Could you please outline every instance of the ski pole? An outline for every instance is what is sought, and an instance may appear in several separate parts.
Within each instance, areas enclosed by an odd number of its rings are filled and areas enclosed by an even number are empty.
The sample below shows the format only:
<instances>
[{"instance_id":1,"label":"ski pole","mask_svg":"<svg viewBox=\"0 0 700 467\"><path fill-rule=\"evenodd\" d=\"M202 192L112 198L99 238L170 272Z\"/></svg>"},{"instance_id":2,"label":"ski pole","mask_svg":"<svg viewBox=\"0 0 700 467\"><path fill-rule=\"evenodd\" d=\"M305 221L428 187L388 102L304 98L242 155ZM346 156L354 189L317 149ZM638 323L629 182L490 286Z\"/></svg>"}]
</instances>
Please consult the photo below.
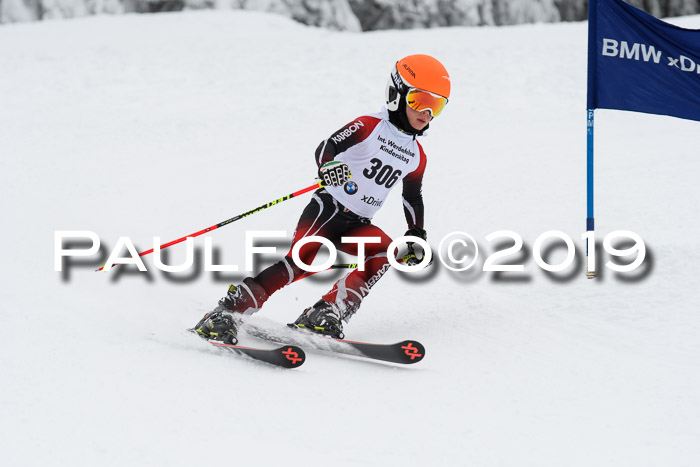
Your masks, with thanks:
<instances>
[{"instance_id":1,"label":"ski pole","mask_svg":"<svg viewBox=\"0 0 700 467\"><path fill-rule=\"evenodd\" d=\"M319 271L306 271L301 275L293 281L295 282L320 272L325 272L330 270L339 269L356 269L359 265L356 263L350 263L348 264L336 264L332 265L327 269Z\"/></svg>"},{"instance_id":2,"label":"ski pole","mask_svg":"<svg viewBox=\"0 0 700 467\"><path fill-rule=\"evenodd\" d=\"M160 246L160 250L182 242L191 237L193 238L222 227L236 221L282 202L316 189L324 187L322 180L305 188L251 210L194 233L169 242ZM149 250L139 253L138 256L144 256L152 253L155 249L149 249ZM101 271L104 269L104 265L96 270L97 271ZM113 266L119 265L116 262Z\"/></svg>"},{"instance_id":3,"label":"ski pole","mask_svg":"<svg viewBox=\"0 0 700 467\"><path fill-rule=\"evenodd\" d=\"M318 273L336 269L358 269L358 263L344 263L342 264L333 264L327 269L319 271L306 271L292 282L295 282ZM400 263L407 264L410 257L413 256L415 259L415 251L413 248L413 242L407 242L408 249L407 254L402 257L395 258L399 264Z\"/></svg>"},{"instance_id":4,"label":"ski pole","mask_svg":"<svg viewBox=\"0 0 700 467\"><path fill-rule=\"evenodd\" d=\"M320 271L313 271L315 272L307 271L293 281L295 282L321 272L326 272L330 270L341 269L358 269L358 263L345 263L343 264L336 264L332 265L327 269ZM405 263L404 258L397 258L397 263Z\"/></svg>"}]
</instances>

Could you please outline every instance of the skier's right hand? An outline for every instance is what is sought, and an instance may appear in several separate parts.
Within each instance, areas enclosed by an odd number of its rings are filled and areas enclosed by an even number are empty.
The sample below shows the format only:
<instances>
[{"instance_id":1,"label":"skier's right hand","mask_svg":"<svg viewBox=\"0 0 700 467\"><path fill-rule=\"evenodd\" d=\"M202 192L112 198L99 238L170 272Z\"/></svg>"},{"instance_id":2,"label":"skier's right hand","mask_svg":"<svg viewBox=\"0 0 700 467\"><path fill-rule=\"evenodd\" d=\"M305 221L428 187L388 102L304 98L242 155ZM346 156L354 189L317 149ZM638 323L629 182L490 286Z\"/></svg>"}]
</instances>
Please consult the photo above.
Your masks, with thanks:
<instances>
[{"instance_id":1,"label":"skier's right hand","mask_svg":"<svg viewBox=\"0 0 700 467\"><path fill-rule=\"evenodd\" d=\"M324 186L332 186L336 187L344 185L351 177L351 175L348 165L341 161L330 161L321 166L318 171L318 178L322 181Z\"/></svg>"}]
</instances>

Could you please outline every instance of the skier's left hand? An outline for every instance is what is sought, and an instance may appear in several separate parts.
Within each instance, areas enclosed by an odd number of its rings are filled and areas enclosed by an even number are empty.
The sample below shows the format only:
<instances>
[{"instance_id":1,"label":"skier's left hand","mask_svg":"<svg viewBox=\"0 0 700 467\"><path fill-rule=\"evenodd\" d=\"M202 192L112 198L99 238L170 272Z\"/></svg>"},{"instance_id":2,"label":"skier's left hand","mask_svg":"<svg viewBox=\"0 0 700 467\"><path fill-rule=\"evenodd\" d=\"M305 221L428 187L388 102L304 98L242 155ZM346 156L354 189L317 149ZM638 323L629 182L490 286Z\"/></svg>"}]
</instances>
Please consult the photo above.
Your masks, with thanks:
<instances>
[{"instance_id":1,"label":"skier's left hand","mask_svg":"<svg viewBox=\"0 0 700 467\"><path fill-rule=\"evenodd\" d=\"M421 263L425 256L424 251L422 257L418 258L415 251L413 247L414 242L407 242L408 249L407 254L403 256L403 261L405 265L411 266L415 266ZM423 240L427 240L427 232L423 229L417 226L413 226L412 228L405 232L405 236L412 236L423 239ZM432 257L428 265L432 264L433 259Z\"/></svg>"}]
</instances>

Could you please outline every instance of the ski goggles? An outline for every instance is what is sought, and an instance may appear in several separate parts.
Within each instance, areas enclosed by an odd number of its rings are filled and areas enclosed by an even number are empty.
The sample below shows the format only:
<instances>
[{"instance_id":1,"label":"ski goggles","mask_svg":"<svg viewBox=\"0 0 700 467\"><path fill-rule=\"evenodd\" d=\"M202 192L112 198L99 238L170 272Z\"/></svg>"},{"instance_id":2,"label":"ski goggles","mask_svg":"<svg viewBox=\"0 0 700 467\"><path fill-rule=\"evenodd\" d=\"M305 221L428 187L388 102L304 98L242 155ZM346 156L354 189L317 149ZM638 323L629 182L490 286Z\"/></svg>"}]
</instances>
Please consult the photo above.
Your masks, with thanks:
<instances>
[{"instance_id":1,"label":"ski goggles","mask_svg":"<svg viewBox=\"0 0 700 467\"><path fill-rule=\"evenodd\" d=\"M434 118L441 113L448 101L448 99L442 96L416 88L411 88L406 96L406 101L408 106L417 111L429 110Z\"/></svg>"}]
</instances>

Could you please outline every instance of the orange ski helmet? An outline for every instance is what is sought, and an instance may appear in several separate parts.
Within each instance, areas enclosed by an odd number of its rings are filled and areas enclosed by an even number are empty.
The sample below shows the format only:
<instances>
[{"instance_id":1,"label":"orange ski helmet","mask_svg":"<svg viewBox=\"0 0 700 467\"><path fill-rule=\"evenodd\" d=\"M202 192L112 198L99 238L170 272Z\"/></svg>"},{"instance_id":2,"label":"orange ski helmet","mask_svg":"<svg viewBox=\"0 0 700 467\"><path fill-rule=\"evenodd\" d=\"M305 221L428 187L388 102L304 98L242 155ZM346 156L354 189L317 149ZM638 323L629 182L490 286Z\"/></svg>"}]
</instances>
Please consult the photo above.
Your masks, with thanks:
<instances>
[{"instance_id":1,"label":"orange ski helmet","mask_svg":"<svg viewBox=\"0 0 700 467\"><path fill-rule=\"evenodd\" d=\"M443 98L441 108L437 109L430 108L433 117L439 114L450 96L451 84L449 75L442 63L433 57L428 55L417 54L408 56L396 62L386 88L386 99L387 109L391 112L398 110L402 102L411 90L421 90Z\"/></svg>"}]
</instances>

